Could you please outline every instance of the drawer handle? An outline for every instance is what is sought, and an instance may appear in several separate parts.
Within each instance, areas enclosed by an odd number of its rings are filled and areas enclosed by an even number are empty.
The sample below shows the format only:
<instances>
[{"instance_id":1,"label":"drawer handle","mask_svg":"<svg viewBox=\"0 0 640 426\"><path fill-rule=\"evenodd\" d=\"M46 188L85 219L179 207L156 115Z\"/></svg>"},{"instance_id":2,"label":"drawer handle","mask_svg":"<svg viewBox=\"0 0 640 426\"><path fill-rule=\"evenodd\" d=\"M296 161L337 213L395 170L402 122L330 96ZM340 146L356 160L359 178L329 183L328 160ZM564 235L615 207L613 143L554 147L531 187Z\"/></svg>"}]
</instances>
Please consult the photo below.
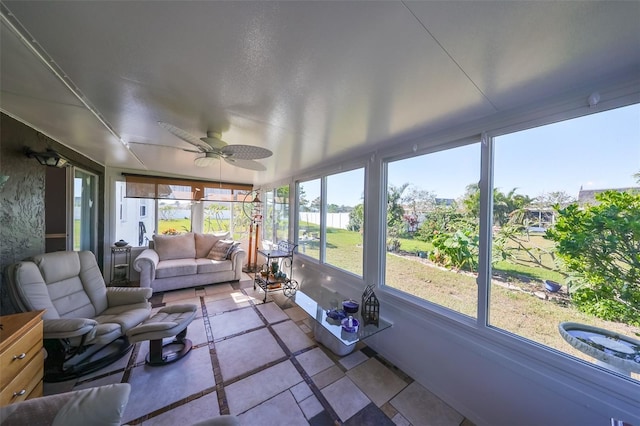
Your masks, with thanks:
<instances>
[{"instance_id":1,"label":"drawer handle","mask_svg":"<svg viewBox=\"0 0 640 426\"><path fill-rule=\"evenodd\" d=\"M13 395L15 397L21 396L25 394L26 393L26 389L22 389L22 390L18 392L14 392Z\"/></svg>"},{"instance_id":2,"label":"drawer handle","mask_svg":"<svg viewBox=\"0 0 640 426\"><path fill-rule=\"evenodd\" d=\"M22 353L18 355L14 355L13 358L15 360L20 360L25 358L26 357L26 353Z\"/></svg>"}]
</instances>

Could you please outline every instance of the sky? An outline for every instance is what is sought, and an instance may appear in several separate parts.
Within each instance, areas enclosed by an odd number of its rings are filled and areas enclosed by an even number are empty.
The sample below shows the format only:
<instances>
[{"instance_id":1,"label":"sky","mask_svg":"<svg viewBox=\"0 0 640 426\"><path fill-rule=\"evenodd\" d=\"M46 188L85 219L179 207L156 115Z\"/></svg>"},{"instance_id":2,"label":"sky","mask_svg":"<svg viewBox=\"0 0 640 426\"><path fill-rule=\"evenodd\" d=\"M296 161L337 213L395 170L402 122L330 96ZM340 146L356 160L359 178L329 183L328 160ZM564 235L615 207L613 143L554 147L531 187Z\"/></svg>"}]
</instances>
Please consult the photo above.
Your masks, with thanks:
<instances>
[{"instance_id":1,"label":"sky","mask_svg":"<svg viewBox=\"0 0 640 426\"><path fill-rule=\"evenodd\" d=\"M494 186L506 193L515 187L517 193L533 197L555 191L563 191L576 198L581 186L585 189L597 189L639 186L632 175L640 171L640 104L627 107L514 133L496 138L494 154ZM433 191L440 198L457 198L464 194L465 187L469 184L478 182L480 175L480 144L466 146L389 164L389 182L396 185L408 182L422 189Z\"/></svg>"}]
</instances>

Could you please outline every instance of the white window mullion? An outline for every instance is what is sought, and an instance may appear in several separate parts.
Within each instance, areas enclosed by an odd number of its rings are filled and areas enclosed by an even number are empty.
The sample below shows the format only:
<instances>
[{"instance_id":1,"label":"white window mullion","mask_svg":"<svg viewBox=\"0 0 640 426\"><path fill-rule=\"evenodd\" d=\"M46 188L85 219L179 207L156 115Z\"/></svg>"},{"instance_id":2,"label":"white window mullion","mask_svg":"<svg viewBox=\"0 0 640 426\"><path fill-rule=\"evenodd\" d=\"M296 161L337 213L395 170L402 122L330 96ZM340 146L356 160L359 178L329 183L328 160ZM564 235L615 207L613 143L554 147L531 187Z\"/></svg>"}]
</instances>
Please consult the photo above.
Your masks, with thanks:
<instances>
[{"instance_id":1,"label":"white window mullion","mask_svg":"<svg viewBox=\"0 0 640 426\"><path fill-rule=\"evenodd\" d=\"M477 324L482 327L487 326L489 319L489 313L488 308L490 292L491 274L492 211L493 195L493 138L483 133L481 139L481 164L479 188L480 190L479 245L478 274L476 281L478 286L477 317Z\"/></svg>"}]
</instances>

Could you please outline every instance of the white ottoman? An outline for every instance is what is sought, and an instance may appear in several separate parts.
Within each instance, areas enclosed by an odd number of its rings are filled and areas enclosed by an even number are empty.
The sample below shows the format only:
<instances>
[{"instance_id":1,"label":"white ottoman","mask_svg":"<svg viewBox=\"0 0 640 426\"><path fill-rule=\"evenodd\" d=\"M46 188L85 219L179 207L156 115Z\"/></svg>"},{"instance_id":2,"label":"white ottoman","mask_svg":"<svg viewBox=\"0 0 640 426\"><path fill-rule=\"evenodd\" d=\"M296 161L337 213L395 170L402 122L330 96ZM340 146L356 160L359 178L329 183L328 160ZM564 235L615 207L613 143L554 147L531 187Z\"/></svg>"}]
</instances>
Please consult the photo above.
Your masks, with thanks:
<instances>
[{"instance_id":1,"label":"white ottoman","mask_svg":"<svg viewBox=\"0 0 640 426\"><path fill-rule=\"evenodd\" d=\"M185 356L192 349L192 342L188 339L186 339L187 327L195 317L197 312L197 306L192 304L182 304L163 307L155 314L139 325L127 331L127 337L131 343L136 343L141 341L150 340L150 346L149 352L146 358L146 363L152 366L159 366L174 362ZM163 346L163 338L175 336L175 340ZM166 346L180 345L180 349L176 351L165 350Z\"/></svg>"}]
</instances>

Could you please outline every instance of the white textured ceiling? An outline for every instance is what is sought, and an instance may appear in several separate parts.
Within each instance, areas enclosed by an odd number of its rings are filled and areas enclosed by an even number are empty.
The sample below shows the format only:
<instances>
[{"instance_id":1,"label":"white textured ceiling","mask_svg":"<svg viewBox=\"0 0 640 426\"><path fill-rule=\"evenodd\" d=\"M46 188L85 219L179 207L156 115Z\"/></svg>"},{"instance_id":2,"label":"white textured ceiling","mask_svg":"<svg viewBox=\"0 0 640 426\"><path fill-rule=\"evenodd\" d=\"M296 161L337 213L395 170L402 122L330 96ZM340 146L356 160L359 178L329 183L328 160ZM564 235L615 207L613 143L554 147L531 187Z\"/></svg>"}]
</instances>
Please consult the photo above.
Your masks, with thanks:
<instances>
[{"instance_id":1,"label":"white textured ceiling","mask_svg":"<svg viewBox=\"0 0 640 426\"><path fill-rule=\"evenodd\" d=\"M412 1L338 2L42 1L2 1L0 108L68 146L107 166L216 179L255 183L275 180L328 161L334 161L418 134L439 131L601 82L608 78L630 79L640 75L640 2L526 2ZM192 148L156 124L166 121L200 138L209 130L221 132L226 143L264 146L276 153L263 162L268 171L254 172L222 164L203 169L192 166L196 154L170 148L141 145L134 142ZM83 104L34 52L41 52L65 77L64 81L85 97ZM91 104L104 123L85 106Z\"/></svg>"}]
</instances>

